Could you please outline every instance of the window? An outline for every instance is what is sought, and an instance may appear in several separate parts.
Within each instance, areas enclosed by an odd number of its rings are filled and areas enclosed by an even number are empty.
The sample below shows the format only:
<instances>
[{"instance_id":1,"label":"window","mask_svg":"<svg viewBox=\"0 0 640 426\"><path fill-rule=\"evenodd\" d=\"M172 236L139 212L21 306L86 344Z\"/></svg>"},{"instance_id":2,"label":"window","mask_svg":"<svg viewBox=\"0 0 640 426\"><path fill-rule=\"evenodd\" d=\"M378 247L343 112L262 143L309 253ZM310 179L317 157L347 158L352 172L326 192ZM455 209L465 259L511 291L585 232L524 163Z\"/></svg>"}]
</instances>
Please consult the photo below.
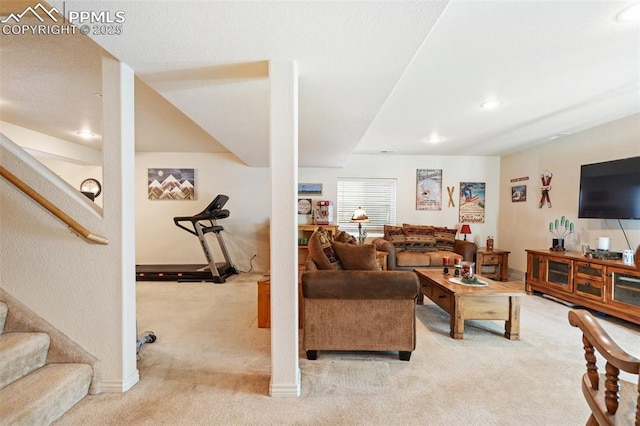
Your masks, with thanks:
<instances>
[{"instance_id":1,"label":"window","mask_svg":"<svg viewBox=\"0 0 640 426\"><path fill-rule=\"evenodd\" d=\"M356 208L360 207L366 212L370 222L362 225L370 232L383 232L383 224L396 224L396 189L397 183L396 179L377 179L347 178L338 178L337 203L337 218L340 229L355 235L358 233L358 224L349 222Z\"/></svg>"}]
</instances>

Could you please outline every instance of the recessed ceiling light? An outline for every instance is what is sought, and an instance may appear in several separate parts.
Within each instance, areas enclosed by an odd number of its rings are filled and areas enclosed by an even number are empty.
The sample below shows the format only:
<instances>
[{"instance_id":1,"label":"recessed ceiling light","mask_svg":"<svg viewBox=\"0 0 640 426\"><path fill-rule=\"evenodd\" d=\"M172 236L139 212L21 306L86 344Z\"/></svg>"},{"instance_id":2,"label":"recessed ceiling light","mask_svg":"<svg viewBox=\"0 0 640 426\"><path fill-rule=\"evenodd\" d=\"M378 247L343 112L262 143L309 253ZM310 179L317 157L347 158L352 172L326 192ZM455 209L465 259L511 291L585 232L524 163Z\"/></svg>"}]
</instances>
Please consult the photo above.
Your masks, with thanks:
<instances>
[{"instance_id":1,"label":"recessed ceiling light","mask_svg":"<svg viewBox=\"0 0 640 426\"><path fill-rule=\"evenodd\" d=\"M90 139L96 137L94 136L96 135L89 131L80 131L76 132L77 135L84 139Z\"/></svg>"},{"instance_id":2,"label":"recessed ceiling light","mask_svg":"<svg viewBox=\"0 0 640 426\"><path fill-rule=\"evenodd\" d=\"M428 143L433 143L433 144L441 142L444 140L442 137L436 134L432 134L431 136L424 140Z\"/></svg>"},{"instance_id":3,"label":"recessed ceiling light","mask_svg":"<svg viewBox=\"0 0 640 426\"><path fill-rule=\"evenodd\" d=\"M549 137L549 140L553 140L566 136L567 136L571 133L560 133Z\"/></svg>"},{"instance_id":4,"label":"recessed ceiling light","mask_svg":"<svg viewBox=\"0 0 640 426\"><path fill-rule=\"evenodd\" d=\"M621 12L617 15L616 19L621 22L640 21L640 2L627 8Z\"/></svg>"},{"instance_id":5,"label":"recessed ceiling light","mask_svg":"<svg viewBox=\"0 0 640 426\"><path fill-rule=\"evenodd\" d=\"M492 99L484 102L480 104L480 108L487 110L491 110L495 109L502 104L502 101L501 101L497 99Z\"/></svg>"}]
</instances>

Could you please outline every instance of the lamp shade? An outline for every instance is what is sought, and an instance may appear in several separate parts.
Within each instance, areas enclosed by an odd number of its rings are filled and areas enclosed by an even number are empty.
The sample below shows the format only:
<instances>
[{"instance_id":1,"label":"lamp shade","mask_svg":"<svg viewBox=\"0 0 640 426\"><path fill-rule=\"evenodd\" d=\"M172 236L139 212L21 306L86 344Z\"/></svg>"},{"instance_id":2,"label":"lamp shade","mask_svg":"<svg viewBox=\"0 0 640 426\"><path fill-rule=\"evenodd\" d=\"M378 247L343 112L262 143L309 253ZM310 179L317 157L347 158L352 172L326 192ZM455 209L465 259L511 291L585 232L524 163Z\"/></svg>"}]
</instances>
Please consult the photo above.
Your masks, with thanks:
<instances>
[{"instance_id":1,"label":"lamp shade","mask_svg":"<svg viewBox=\"0 0 640 426\"><path fill-rule=\"evenodd\" d=\"M365 211L360 207L354 211L354 212L351 219L350 218L350 222L362 223L369 222L369 220Z\"/></svg>"},{"instance_id":2,"label":"lamp shade","mask_svg":"<svg viewBox=\"0 0 640 426\"><path fill-rule=\"evenodd\" d=\"M463 224L460 229L459 233L464 235L464 241L468 240L467 239L467 234L471 234L471 230L469 225L467 224Z\"/></svg>"}]
</instances>

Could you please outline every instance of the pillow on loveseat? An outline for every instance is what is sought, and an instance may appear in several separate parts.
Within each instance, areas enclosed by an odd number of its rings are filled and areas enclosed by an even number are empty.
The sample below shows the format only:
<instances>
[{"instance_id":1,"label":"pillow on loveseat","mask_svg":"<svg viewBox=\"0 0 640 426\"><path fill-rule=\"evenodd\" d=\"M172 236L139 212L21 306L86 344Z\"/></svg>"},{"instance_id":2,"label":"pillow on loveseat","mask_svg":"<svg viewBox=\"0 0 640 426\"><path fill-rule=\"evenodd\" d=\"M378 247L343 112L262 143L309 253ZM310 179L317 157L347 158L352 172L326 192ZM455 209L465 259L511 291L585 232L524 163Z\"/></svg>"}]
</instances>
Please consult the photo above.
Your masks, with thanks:
<instances>
[{"instance_id":1,"label":"pillow on loveseat","mask_svg":"<svg viewBox=\"0 0 640 426\"><path fill-rule=\"evenodd\" d=\"M384 233L384 239L391 242L394 246L397 251L401 251L405 249L406 238L402 226L384 225L383 229Z\"/></svg>"},{"instance_id":2,"label":"pillow on loveseat","mask_svg":"<svg viewBox=\"0 0 640 426\"><path fill-rule=\"evenodd\" d=\"M457 229L450 229L446 228L436 227L434 231L434 235L436 242L436 246L438 250L443 251L448 251L453 252L455 244L455 237L457 233Z\"/></svg>"},{"instance_id":3,"label":"pillow on loveseat","mask_svg":"<svg viewBox=\"0 0 640 426\"><path fill-rule=\"evenodd\" d=\"M334 251L330 234L326 232L325 228L320 227L313 233L309 239L308 244L309 257L313 260L319 270L339 270L344 269L339 258Z\"/></svg>"},{"instance_id":4,"label":"pillow on loveseat","mask_svg":"<svg viewBox=\"0 0 640 426\"><path fill-rule=\"evenodd\" d=\"M426 252L438 250L437 246L437 242L435 234L435 228L432 226L415 225L403 224L403 232L405 236L406 243L405 241L406 250L411 251Z\"/></svg>"},{"instance_id":5,"label":"pillow on loveseat","mask_svg":"<svg viewBox=\"0 0 640 426\"><path fill-rule=\"evenodd\" d=\"M334 250L342 265L345 270L379 270L381 269L376 257L376 249L372 244L358 245L333 241L332 244Z\"/></svg>"}]
</instances>

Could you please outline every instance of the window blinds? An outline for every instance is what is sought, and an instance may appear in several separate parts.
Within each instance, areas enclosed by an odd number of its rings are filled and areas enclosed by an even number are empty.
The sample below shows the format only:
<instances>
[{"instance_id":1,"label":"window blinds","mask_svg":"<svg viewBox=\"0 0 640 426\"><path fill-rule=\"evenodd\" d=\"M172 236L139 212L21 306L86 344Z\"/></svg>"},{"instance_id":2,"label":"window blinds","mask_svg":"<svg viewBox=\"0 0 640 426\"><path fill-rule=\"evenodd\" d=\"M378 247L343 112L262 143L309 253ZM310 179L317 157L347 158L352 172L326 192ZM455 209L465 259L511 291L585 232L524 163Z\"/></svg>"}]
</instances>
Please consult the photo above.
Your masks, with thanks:
<instances>
[{"instance_id":1,"label":"window blinds","mask_svg":"<svg viewBox=\"0 0 640 426\"><path fill-rule=\"evenodd\" d=\"M337 203L337 218L340 229L354 234L358 233L358 224L349 222L356 209L360 207L366 212L370 222L362 225L369 231L377 231L382 232L384 224L396 224L396 189L397 183L396 179L373 178L369 179L355 178L338 178Z\"/></svg>"}]
</instances>

